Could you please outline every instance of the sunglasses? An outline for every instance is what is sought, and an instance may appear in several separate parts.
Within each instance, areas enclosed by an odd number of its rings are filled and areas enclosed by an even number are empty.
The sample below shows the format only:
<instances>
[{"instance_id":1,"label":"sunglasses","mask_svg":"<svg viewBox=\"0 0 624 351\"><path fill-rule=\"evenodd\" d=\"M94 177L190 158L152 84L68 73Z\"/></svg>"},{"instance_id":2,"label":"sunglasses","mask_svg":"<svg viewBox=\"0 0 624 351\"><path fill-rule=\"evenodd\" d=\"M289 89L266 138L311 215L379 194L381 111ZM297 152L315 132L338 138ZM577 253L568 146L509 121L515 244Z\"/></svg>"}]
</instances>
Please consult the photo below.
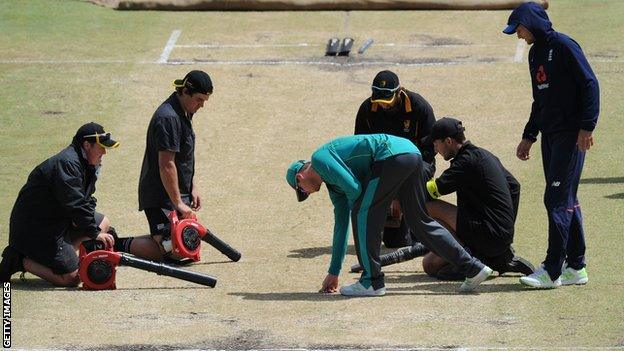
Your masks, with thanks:
<instances>
[{"instance_id":1,"label":"sunglasses","mask_svg":"<svg viewBox=\"0 0 624 351\"><path fill-rule=\"evenodd\" d=\"M112 146L108 146L102 143L109 141L111 138L111 133L101 133L99 134L95 134L87 135L83 136L84 139L91 138L95 138L96 143L101 146L105 148L113 148L118 144L116 144Z\"/></svg>"}]
</instances>

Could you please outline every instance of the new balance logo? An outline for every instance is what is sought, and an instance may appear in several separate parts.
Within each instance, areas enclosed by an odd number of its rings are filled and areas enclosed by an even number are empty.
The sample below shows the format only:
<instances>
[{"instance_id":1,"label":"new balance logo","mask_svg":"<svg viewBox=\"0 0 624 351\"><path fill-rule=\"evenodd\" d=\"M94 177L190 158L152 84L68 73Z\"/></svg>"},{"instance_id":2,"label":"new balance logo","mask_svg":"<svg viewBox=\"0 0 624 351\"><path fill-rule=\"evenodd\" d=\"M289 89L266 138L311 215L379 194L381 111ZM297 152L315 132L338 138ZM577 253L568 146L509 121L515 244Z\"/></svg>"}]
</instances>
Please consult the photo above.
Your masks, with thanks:
<instances>
[{"instance_id":1,"label":"new balance logo","mask_svg":"<svg viewBox=\"0 0 624 351\"><path fill-rule=\"evenodd\" d=\"M558 181L554 181L551 185L552 187L556 187L560 186L560 182Z\"/></svg>"}]
</instances>

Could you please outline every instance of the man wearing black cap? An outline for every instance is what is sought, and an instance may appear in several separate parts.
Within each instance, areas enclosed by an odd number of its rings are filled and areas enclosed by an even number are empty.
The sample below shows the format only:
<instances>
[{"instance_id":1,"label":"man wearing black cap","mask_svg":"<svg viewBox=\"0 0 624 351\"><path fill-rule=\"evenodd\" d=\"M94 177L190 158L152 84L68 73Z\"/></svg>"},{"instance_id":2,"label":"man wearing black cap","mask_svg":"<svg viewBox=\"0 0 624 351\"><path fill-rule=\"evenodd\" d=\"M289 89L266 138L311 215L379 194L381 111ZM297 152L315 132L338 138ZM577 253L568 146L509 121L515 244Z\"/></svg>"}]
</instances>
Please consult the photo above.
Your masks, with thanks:
<instances>
[{"instance_id":1,"label":"man wearing black cap","mask_svg":"<svg viewBox=\"0 0 624 351\"><path fill-rule=\"evenodd\" d=\"M597 124L600 102L598 81L579 44L568 36L554 30L545 10L535 3L525 3L514 9L509 18L504 33L510 35L517 33L518 38L523 39L531 46L528 57L532 85L533 101L530 115L516 150L516 156L523 161L529 160L531 148L541 131L541 143L542 163L546 180L544 200L548 218L548 247L545 260L535 274L520 278L521 283L537 288L555 288L561 285L582 285L588 282L585 259L586 247L581 209L577 193L586 153L593 145L593 132Z\"/></svg>"},{"instance_id":2,"label":"man wearing black cap","mask_svg":"<svg viewBox=\"0 0 624 351\"><path fill-rule=\"evenodd\" d=\"M92 122L80 127L74 137L71 144L59 153L40 164L31 172L26 183L20 191L11 213L9 235L9 245L4 249L2 261L0 265L0 278L6 283L14 273L28 271L58 286L76 286L79 282L77 248L83 240L98 239L111 248L114 244L114 236L108 233L110 221L107 217L95 211L97 200L93 197L102 159L109 149L116 148L119 144L99 124Z\"/></svg>"},{"instance_id":3,"label":"man wearing black cap","mask_svg":"<svg viewBox=\"0 0 624 351\"><path fill-rule=\"evenodd\" d=\"M444 208L442 221L455 232L457 239L477 258L500 274L512 272L528 275L534 272L533 266L527 261L515 255L511 246L514 235L514 225L517 214L520 194L520 185L509 171L505 169L498 158L488 151L474 145L465 139L464 128L461 121L448 117L444 117L435 123L429 136L423 139L424 143L433 144L435 151L443 156L446 161L450 160L451 165L439 178L430 180L427 184L427 189L431 197L436 198L457 191L457 207L439 200L436 205ZM423 268L427 274L445 279L453 276L453 267L446 261L434 253L429 253L423 259Z\"/></svg>"},{"instance_id":4,"label":"man wearing black cap","mask_svg":"<svg viewBox=\"0 0 624 351\"><path fill-rule=\"evenodd\" d=\"M139 183L139 210L145 211L150 229L150 236L137 237L127 242L125 250L139 256L154 260L160 260L169 256L170 228L168 213L173 210L177 210L181 218L191 218L201 207L201 199L194 181L195 167L195 135L192 125L192 118L209 98L213 91L212 81L207 73L197 70L192 70L184 78L173 81L175 91L156 110L150 122L147 132L146 146Z\"/></svg>"},{"instance_id":5,"label":"man wearing black cap","mask_svg":"<svg viewBox=\"0 0 624 351\"><path fill-rule=\"evenodd\" d=\"M432 145L423 145L421 139L428 135L435 121L435 117L431 105L420 95L401 87L398 76L393 71L386 70L378 72L372 83L372 96L362 102L357 114L354 134L368 134L383 133L402 137L408 139L421 151L424 169L430 179L435 172L435 153ZM391 215L384 229L384 242L387 247L399 247L411 244L413 239L403 218L396 199L391 206ZM436 213L429 213L435 217Z\"/></svg>"}]
</instances>

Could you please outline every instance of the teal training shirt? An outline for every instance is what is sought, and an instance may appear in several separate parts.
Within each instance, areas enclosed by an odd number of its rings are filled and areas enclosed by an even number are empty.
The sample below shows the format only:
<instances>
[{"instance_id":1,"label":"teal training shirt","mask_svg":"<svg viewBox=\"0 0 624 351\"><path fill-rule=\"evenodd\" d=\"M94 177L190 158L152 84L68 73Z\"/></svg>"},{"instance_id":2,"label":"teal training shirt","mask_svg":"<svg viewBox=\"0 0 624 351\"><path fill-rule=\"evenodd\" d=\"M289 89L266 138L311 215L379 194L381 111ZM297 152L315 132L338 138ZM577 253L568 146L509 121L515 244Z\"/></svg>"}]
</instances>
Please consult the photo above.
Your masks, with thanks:
<instances>
[{"instance_id":1,"label":"teal training shirt","mask_svg":"<svg viewBox=\"0 0 624 351\"><path fill-rule=\"evenodd\" d=\"M373 162L380 161L396 155L410 153L421 154L418 149L409 139L383 134L372 134L370 135L356 135L338 138L326 143L313 153L311 160L312 167L321 177L327 186L330 198L334 206L334 215L335 219L331 262L328 272L334 275L339 274L347 250L347 238L349 230L349 215L354 204L360 195L362 188L362 183L366 181L371 174Z\"/></svg>"}]
</instances>

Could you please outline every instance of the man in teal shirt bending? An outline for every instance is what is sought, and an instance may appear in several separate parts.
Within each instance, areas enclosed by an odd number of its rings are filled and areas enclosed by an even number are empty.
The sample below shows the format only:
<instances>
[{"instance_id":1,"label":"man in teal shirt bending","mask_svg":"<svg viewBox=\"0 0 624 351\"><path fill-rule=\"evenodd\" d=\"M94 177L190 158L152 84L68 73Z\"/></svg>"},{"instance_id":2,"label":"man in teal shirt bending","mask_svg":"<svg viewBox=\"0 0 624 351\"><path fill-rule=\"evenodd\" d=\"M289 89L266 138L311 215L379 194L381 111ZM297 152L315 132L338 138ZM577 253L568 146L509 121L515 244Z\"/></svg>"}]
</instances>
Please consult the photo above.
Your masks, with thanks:
<instances>
[{"instance_id":1,"label":"man in teal shirt bending","mask_svg":"<svg viewBox=\"0 0 624 351\"><path fill-rule=\"evenodd\" d=\"M467 278L460 287L460 291L469 292L491 275L492 270L466 252L447 230L427 214L425 207L426 192L422 158L417 147L407 139L384 134L346 136L332 140L313 153L310 162L302 160L292 162L287 171L286 180L295 191L300 202L306 199L308 195L319 190L322 183L326 183L334 209L335 223L334 227L332 257L328 273L322 284L321 292L334 292L338 290L338 276L346 253L349 218L351 214L355 246L359 263L363 268L362 276L356 284L340 287L340 294L347 296L381 296L385 294L384 278L379 260L382 230L385 222L387 209L394 198L399 199L407 224L414 233L419 233L420 241L437 254L458 267Z\"/></svg>"}]
</instances>

